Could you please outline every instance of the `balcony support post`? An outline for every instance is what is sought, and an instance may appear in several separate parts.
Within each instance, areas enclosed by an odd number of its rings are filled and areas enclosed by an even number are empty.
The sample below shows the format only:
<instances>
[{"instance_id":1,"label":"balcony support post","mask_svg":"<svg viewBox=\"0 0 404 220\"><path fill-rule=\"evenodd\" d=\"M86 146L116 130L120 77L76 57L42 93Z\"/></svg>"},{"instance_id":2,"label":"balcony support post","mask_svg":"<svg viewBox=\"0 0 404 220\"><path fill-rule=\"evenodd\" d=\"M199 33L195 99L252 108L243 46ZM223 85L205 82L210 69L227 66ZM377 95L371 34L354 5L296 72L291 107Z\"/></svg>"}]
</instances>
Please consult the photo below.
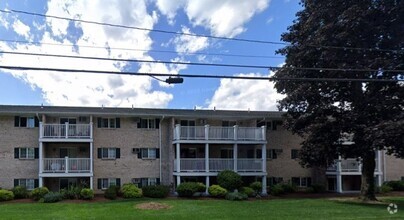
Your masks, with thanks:
<instances>
[{"instance_id":1,"label":"balcony support post","mask_svg":"<svg viewBox=\"0 0 404 220\"><path fill-rule=\"evenodd\" d=\"M93 142L90 142L90 173L93 173Z\"/></svg>"},{"instance_id":2,"label":"balcony support post","mask_svg":"<svg viewBox=\"0 0 404 220\"><path fill-rule=\"evenodd\" d=\"M209 167L209 145L207 142L205 145L205 166L206 172L209 172L210 168Z\"/></svg>"},{"instance_id":3,"label":"balcony support post","mask_svg":"<svg viewBox=\"0 0 404 220\"><path fill-rule=\"evenodd\" d=\"M69 165L69 161L67 155L65 158L65 173L68 173L69 168L68 170Z\"/></svg>"},{"instance_id":4,"label":"balcony support post","mask_svg":"<svg viewBox=\"0 0 404 220\"><path fill-rule=\"evenodd\" d=\"M238 156L238 145L236 142L233 146L233 164L234 162L233 168L236 173L238 169L237 164L238 166L238 160L237 162Z\"/></svg>"},{"instance_id":5,"label":"balcony support post","mask_svg":"<svg viewBox=\"0 0 404 220\"><path fill-rule=\"evenodd\" d=\"M39 160L39 172L40 174L43 173L43 142L39 142L39 156L38 154L39 158L38 158Z\"/></svg>"},{"instance_id":6,"label":"balcony support post","mask_svg":"<svg viewBox=\"0 0 404 220\"><path fill-rule=\"evenodd\" d=\"M39 179L38 183L39 187L43 187L43 177L39 177Z\"/></svg>"},{"instance_id":7,"label":"balcony support post","mask_svg":"<svg viewBox=\"0 0 404 220\"><path fill-rule=\"evenodd\" d=\"M234 130L234 140L237 140L238 138L238 125L235 125L233 126Z\"/></svg>"},{"instance_id":8,"label":"balcony support post","mask_svg":"<svg viewBox=\"0 0 404 220\"><path fill-rule=\"evenodd\" d=\"M181 129L180 124L176 124L175 127L175 134L174 139L176 140L180 140L181 134Z\"/></svg>"},{"instance_id":9,"label":"balcony support post","mask_svg":"<svg viewBox=\"0 0 404 220\"><path fill-rule=\"evenodd\" d=\"M262 176L262 190L261 194L262 196L266 196L268 195L267 190L267 179L266 177L268 176L264 175L266 176Z\"/></svg>"},{"instance_id":10,"label":"balcony support post","mask_svg":"<svg viewBox=\"0 0 404 220\"><path fill-rule=\"evenodd\" d=\"M205 125L204 128L205 136L205 140L208 140L209 138L209 125Z\"/></svg>"},{"instance_id":11,"label":"balcony support post","mask_svg":"<svg viewBox=\"0 0 404 220\"><path fill-rule=\"evenodd\" d=\"M180 157L180 143L176 143L176 157L177 161L176 166L177 166L176 168L177 172L181 172L180 165L181 162ZM178 181L178 176L177 179Z\"/></svg>"},{"instance_id":12,"label":"balcony support post","mask_svg":"<svg viewBox=\"0 0 404 220\"><path fill-rule=\"evenodd\" d=\"M41 122L39 122L39 137L42 138L43 138L43 131L44 133L43 128L44 130L43 123Z\"/></svg>"},{"instance_id":13,"label":"balcony support post","mask_svg":"<svg viewBox=\"0 0 404 220\"><path fill-rule=\"evenodd\" d=\"M265 142L266 138L266 126L262 126L261 128L262 136L262 140L264 140Z\"/></svg>"},{"instance_id":14,"label":"balcony support post","mask_svg":"<svg viewBox=\"0 0 404 220\"><path fill-rule=\"evenodd\" d=\"M266 173L266 144L263 144L262 147L262 172Z\"/></svg>"},{"instance_id":15,"label":"balcony support post","mask_svg":"<svg viewBox=\"0 0 404 220\"><path fill-rule=\"evenodd\" d=\"M93 176L90 176L90 189L93 189Z\"/></svg>"},{"instance_id":16,"label":"balcony support post","mask_svg":"<svg viewBox=\"0 0 404 220\"><path fill-rule=\"evenodd\" d=\"M340 155L337 162L336 170L337 168L336 173L336 181L337 191L338 193L342 193L342 184L341 167L341 159L342 159Z\"/></svg>"},{"instance_id":17,"label":"balcony support post","mask_svg":"<svg viewBox=\"0 0 404 220\"><path fill-rule=\"evenodd\" d=\"M210 185L210 177L208 176L206 176L205 186L206 186L205 194L208 195L209 195L208 190L208 189Z\"/></svg>"},{"instance_id":18,"label":"balcony support post","mask_svg":"<svg viewBox=\"0 0 404 220\"><path fill-rule=\"evenodd\" d=\"M68 136L68 132L69 126L68 122L65 122L65 137L67 140Z\"/></svg>"}]
</instances>

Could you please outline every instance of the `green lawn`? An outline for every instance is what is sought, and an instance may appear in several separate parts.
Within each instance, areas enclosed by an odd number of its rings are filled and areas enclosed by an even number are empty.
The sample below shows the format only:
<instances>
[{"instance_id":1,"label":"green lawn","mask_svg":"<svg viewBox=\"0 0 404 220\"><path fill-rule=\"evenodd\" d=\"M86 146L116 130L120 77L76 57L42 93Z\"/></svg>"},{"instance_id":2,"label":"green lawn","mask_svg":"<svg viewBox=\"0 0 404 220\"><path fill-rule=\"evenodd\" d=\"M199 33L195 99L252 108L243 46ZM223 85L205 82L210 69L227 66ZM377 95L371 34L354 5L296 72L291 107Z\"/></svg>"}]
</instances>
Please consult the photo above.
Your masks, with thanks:
<instances>
[{"instance_id":1,"label":"green lawn","mask_svg":"<svg viewBox=\"0 0 404 220\"><path fill-rule=\"evenodd\" d=\"M168 199L158 200L154 199L126 200L122 200L107 202L77 203L69 203L63 202L50 204L38 203L0 203L0 219L117 219L201 219L313 219L385 219L404 219L404 197L393 197L383 199L387 202L395 202L398 206L398 213L392 215L387 212L387 205L381 204L361 204L353 202L344 202L327 199L286 199L243 201L242 202L221 200L200 200ZM135 208L135 205L141 203L150 201L164 203L172 206L172 209L162 210L140 210Z\"/></svg>"}]
</instances>

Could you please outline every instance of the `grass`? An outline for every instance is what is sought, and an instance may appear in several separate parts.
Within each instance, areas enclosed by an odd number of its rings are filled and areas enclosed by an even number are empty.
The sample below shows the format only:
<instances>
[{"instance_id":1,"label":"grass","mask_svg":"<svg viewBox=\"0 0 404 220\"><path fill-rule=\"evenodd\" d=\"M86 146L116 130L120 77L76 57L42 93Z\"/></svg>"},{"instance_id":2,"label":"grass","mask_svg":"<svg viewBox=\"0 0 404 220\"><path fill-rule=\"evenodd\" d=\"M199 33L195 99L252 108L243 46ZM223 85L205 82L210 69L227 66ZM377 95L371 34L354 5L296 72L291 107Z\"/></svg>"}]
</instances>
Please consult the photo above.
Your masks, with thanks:
<instances>
[{"instance_id":1,"label":"grass","mask_svg":"<svg viewBox=\"0 0 404 220\"><path fill-rule=\"evenodd\" d=\"M388 203L393 202L397 204L399 209L398 213L392 215L388 213L386 204L365 204L356 202L340 201L325 199L287 199L244 201L239 202L222 200L213 200L155 199L121 200L104 202L82 203L55 203L51 204L37 203L0 203L0 213L1 219L194 219L298 219L362 219L404 219L404 197L390 197L383 200ZM160 210L141 210L134 208L137 204L150 201L163 203L172 206L172 209Z\"/></svg>"}]
</instances>

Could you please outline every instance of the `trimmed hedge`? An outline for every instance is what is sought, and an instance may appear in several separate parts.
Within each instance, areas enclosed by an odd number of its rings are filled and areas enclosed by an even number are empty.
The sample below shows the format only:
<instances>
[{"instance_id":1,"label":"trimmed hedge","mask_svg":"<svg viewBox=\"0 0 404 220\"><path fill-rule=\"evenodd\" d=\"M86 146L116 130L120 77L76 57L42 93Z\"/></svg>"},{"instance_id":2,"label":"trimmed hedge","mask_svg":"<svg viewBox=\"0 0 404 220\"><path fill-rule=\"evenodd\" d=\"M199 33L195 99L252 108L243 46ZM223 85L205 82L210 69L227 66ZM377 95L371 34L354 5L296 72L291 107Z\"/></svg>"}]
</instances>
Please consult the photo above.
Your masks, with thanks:
<instances>
[{"instance_id":1,"label":"trimmed hedge","mask_svg":"<svg viewBox=\"0 0 404 220\"><path fill-rule=\"evenodd\" d=\"M257 181L255 182L254 182L250 184L250 188L251 188L257 193L255 194L259 194L262 190L262 183L258 181Z\"/></svg>"},{"instance_id":2,"label":"trimmed hedge","mask_svg":"<svg viewBox=\"0 0 404 220\"><path fill-rule=\"evenodd\" d=\"M156 185L152 186L146 186L142 187L143 195L143 196L153 198L164 198L168 196L169 194L170 189L169 186L161 185Z\"/></svg>"},{"instance_id":3,"label":"trimmed hedge","mask_svg":"<svg viewBox=\"0 0 404 220\"><path fill-rule=\"evenodd\" d=\"M104 197L111 200L115 200L117 197L117 187L113 186L111 186L107 188L104 193Z\"/></svg>"},{"instance_id":4,"label":"trimmed hedge","mask_svg":"<svg viewBox=\"0 0 404 220\"><path fill-rule=\"evenodd\" d=\"M249 197L245 194L240 192L231 192L227 194L226 195L225 199L227 200L236 201L247 200L248 198Z\"/></svg>"},{"instance_id":5,"label":"trimmed hedge","mask_svg":"<svg viewBox=\"0 0 404 220\"><path fill-rule=\"evenodd\" d=\"M94 193L92 189L87 188L83 188L80 192L80 197L85 200L92 200L94 197Z\"/></svg>"},{"instance_id":6,"label":"trimmed hedge","mask_svg":"<svg viewBox=\"0 0 404 220\"><path fill-rule=\"evenodd\" d=\"M214 197L221 198L225 197L227 193L227 190L224 188L218 185L213 185L208 188L208 192L210 195L210 196Z\"/></svg>"},{"instance_id":7,"label":"trimmed hedge","mask_svg":"<svg viewBox=\"0 0 404 220\"><path fill-rule=\"evenodd\" d=\"M387 185L383 184L380 188L379 186L379 192L382 193L387 193L393 191L393 188Z\"/></svg>"},{"instance_id":8,"label":"trimmed hedge","mask_svg":"<svg viewBox=\"0 0 404 220\"><path fill-rule=\"evenodd\" d=\"M12 191L0 189L0 201L9 201L13 199L14 199L14 195Z\"/></svg>"},{"instance_id":9,"label":"trimmed hedge","mask_svg":"<svg viewBox=\"0 0 404 220\"><path fill-rule=\"evenodd\" d=\"M242 185L243 183L240 175L237 173L231 170L226 170L219 172L219 173L217 177L217 181L220 186L228 190L229 191L234 191L235 189L239 189Z\"/></svg>"},{"instance_id":10,"label":"trimmed hedge","mask_svg":"<svg viewBox=\"0 0 404 220\"><path fill-rule=\"evenodd\" d=\"M142 189L138 188L137 186L132 183L126 183L121 187L121 191L124 198L141 198L143 196Z\"/></svg>"},{"instance_id":11,"label":"trimmed hedge","mask_svg":"<svg viewBox=\"0 0 404 220\"><path fill-rule=\"evenodd\" d=\"M404 191L404 181L390 181L386 182L382 185L386 185L392 188L393 191Z\"/></svg>"},{"instance_id":12,"label":"trimmed hedge","mask_svg":"<svg viewBox=\"0 0 404 220\"><path fill-rule=\"evenodd\" d=\"M61 193L57 192L51 192L47 193L47 194L43 196L43 202L46 203L53 203L61 201L63 198Z\"/></svg>"},{"instance_id":13,"label":"trimmed hedge","mask_svg":"<svg viewBox=\"0 0 404 220\"><path fill-rule=\"evenodd\" d=\"M249 197L255 197L257 194L255 190L249 187L242 187L240 191L241 193L245 194Z\"/></svg>"},{"instance_id":14,"label":"trimmed hedge","mask_svg":"<svg viewBox=\"0 0 404 220\"><path fill-rule=\"evenodd\" d=\"M45 195L49 193L49 192L48 188L44 187L39 187L32 190L31 195L32 199L36 201L40 200L40 199L44 198Z\"/></svg>"},{"instance_id":15,"label":"trimmed hedge","mask_svg":"<svg viewBox=\"0 0 404 220\"><path fill-rule=\"evenodd\" d=\"M283 188L281 184L277 184L273 186L270 189L270 194L275 196L279 196L280 195L285 194L284 188Z\"/></svg>"},{"instance_id":16,"label":"trimmed hedge","mask_svg":"<svg viewBox=\"0 0 404 220\"><path fill-rule=\"evenodd\" d=\"M311 186L307 189L307 192L312 193L322 193L326 192L326 187L324 185L320 184L315 184Z\"/></svg>"},{"instance_id":17,"label":"trimmed hedge","mask_svg":"<svg viewBox=\"0 0 404 220\"><path fill-rule=\"evenodd\" d=\"M11 191L13 192L15 200L16 199L23 199L28 197L28 189L27 191L26 187L22 186L15 186Z\"/></svg>"},{"instance_id":18,"label":"trimmed hedge","mask_svg":"<svg viewBox=\"0 0 404 220\"><path fill-rule=\"evenodd\" d=\"M178 194L178 196L183 197L191 197L195 194L199 192L200 193L204 192L206 190L206 186L204 184L197 182L184 182L177 186L176 190Z\"/></svg>"}]
</instances>

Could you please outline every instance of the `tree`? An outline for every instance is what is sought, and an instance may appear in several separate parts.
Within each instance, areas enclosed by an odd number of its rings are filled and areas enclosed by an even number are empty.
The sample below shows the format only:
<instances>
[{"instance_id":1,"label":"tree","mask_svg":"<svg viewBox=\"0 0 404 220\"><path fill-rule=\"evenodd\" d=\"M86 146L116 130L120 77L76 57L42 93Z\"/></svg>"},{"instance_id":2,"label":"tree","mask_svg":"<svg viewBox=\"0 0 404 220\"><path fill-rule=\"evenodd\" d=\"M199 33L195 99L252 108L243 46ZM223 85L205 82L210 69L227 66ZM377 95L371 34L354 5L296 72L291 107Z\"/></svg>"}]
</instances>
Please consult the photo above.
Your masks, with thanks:
<instances>
[{"instance_id":1,"label":"tree","mask_svg":"<svg viewBox=\"0 0 404 220\"><path fill-rule=\"evenodd\" d=\"M362 176L361 197L365 200L375 200L374 183L375 151L384 149L398 157L404 157L403 123L404 101L404 86L402 82L365 82L351 81L347 82L335 81L279 81L274 85L278 92L287 96L279 102L279 109L287 110L287 120L286 127L295 133L304 137L300 156L302 166L308 167L312 166L327 167L340 155L344 158L351 157L362 159ZM297 18L281 39L289 44L276 52L286 56L285 65L275 73L275 77L316 78L403 79L404 73L391 71L404 69L404 26L404 1L396 0L358 0L354 1L332 0L301 0L303 9L297 13ZM346 70L323 71L303 70L295 67L333 68ZM340 140L345 135L352 135L354 145L343 145ZM361 69L366 71L351 71L347 69Z\"/></svg>"}]
</instances>

